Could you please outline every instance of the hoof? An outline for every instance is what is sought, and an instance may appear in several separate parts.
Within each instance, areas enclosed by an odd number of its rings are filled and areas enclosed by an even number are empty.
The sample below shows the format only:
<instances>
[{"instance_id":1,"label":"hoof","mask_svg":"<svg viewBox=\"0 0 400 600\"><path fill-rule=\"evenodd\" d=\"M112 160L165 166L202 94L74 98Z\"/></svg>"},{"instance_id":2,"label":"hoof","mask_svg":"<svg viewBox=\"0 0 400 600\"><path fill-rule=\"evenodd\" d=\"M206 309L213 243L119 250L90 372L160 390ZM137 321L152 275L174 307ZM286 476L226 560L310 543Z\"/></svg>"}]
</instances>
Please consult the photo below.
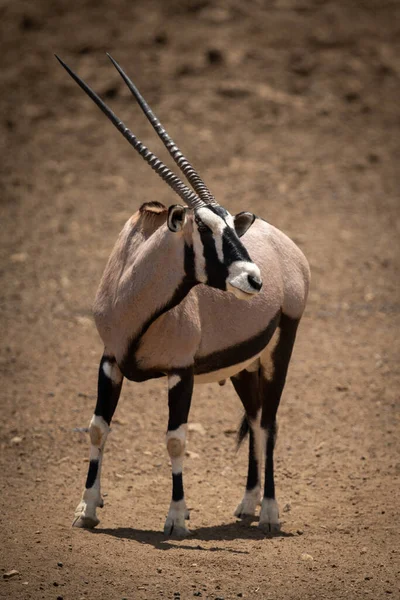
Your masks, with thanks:
<instances>
[{"instance_id":1,"label":"hoof","mask_svg":"<svg viewBox=\"0 0 400 600\"><path fill-rule=\"evenodd\" d=\"M247 520L252 519L255 515L255 509L254 511L250 511L243 506L243 503L240 503L236 509L234 513L234 516L240 519Z\"/></svg>"},{"instance_id":2,"label":"hoof","mask_svg":"<svg viewBox=\"0 0 400 600\"><path fill-rule=\"evenodd\" d=\"M79 515L77 516L76 516L72 524L73 527L91 529L95 528L100 522L100 520L96 517L92 517L80 515Z\"/></svg>"},{"instance_id":3,"label":"hoof","mask_svg":"<svg viewBox=\"0 0 400 600\"><path fill-rule=\"evenodd\" d=\"M270 534L279 533L281 529L281 526L279 522L277 523L260 523L258 524L258 528L265 534Z\"/></svg>"},{"instance_id":4,"label":"hoof","mask_svg":"<svg viewBox=\"0 0 400 600\"><path fill-rule=\"evenodd\" d=\"M164 527L164 534L167 538L174 539L184 539L192 535L190 531L184 526L173 523L170 523L167 521Z\"/></svg>"},{"instance_id":5,"label":"hoof","mask_svg":"<svg viewBox=\"0 0 400 600\"><path fill-rule=\"evenodd\" d=\"M279 519L279 512L278 505L275 499L264 498L262 503L258 528L265 533L277 533L280 531L281 527Z\"/></svg>"},{"instance_id":6,"label":"hoof","mask_svg":"<svg viewBox=\"0 0 400 600\"><path fill-rule=\"evenodd\" d=\"M242 501L238 505L234 513L234 516L241 519L248 519L255 516L256 509L259 504L260 500L260 491L259 487L258 487L250 491L246 491Z\"/></svg>"}]
</instances>

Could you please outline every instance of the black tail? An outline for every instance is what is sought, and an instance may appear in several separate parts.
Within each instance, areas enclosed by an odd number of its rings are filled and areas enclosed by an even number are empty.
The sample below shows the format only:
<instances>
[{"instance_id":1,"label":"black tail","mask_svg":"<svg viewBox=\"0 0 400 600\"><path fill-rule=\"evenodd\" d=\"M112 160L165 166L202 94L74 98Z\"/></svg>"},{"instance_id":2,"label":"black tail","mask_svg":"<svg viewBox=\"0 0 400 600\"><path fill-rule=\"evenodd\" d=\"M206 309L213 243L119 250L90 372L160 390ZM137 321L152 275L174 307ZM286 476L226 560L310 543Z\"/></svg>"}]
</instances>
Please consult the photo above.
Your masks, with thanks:
<instances>
[{"instance_id":1,"label":"black tail","mask_svg":"<svg viewBox=\"0 0 400 600\"><path fill-rule=\"evenodd\" d=\"M241 444L244 440L249 432L249 425L248 420L246 414L244 414L237 434L237 449L239 448Z\"/></svg>"}]
</instances>

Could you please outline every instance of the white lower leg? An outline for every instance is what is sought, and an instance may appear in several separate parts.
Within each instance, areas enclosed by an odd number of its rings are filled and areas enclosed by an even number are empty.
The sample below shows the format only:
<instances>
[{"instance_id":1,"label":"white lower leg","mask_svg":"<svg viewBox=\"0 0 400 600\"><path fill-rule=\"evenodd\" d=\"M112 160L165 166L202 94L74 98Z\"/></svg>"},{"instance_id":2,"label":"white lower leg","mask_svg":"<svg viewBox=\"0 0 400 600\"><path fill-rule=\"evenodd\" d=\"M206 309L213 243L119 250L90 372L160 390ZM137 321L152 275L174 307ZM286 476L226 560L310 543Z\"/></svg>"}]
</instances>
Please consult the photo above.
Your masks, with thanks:
<instances>
[{"instance_id":1,"label":"white lower leg","mask_svg":"<svg viewBox=\"0 0 400 600\"><path fill-rule=\"evenodd\" d=\"M99 523L96 513L96 509L103 506L100 487L102 459L103 451L106 440L109 430L109 426L102 417L94 415L90 424L89 431L91 440L89 473L87 479L86 486L83 493L82 498L75 511L75 517L73 525L79 527L93 527Z\"/></svg>"}]
</instances>

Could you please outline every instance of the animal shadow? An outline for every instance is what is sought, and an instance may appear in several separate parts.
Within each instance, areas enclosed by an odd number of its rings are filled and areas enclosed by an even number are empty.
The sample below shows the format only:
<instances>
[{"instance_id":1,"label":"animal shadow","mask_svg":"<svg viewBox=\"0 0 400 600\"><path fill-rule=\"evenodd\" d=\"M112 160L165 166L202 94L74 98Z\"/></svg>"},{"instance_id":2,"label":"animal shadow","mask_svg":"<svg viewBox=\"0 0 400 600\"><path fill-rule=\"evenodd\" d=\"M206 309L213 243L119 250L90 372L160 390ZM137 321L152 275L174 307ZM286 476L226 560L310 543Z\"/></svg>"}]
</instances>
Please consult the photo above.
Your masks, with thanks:
<instances>
[{"instance_id":1,"label":"animal shadow","mask_svg":"<svg viewBox=\"0 0 400 600\"><path fill-rule=\"evenodd\" d=\"M201 527L192 531L190 537L183 540L177 540L173 538L167 538L159 531L138 529L130 527L106 528L98 528L90 531L93 534L100 535L98 534L109 535L121 539L132 540L150 545L157 549L163 550L178 549L218 551L228 551L234 553L239 553L248 554L248 552L234 549L228 549L224 547L205 547L200 544L196 545L184 543L188 541L194 542L197 541L210 542L215 541L219 542L241 540L257 540L270 539L280 537L294 537L293 533L282 531L267 534L255 527L249 527L251 520L246 520L241 522L237 522L207 527Z\"/></svg>"}]
</instances>

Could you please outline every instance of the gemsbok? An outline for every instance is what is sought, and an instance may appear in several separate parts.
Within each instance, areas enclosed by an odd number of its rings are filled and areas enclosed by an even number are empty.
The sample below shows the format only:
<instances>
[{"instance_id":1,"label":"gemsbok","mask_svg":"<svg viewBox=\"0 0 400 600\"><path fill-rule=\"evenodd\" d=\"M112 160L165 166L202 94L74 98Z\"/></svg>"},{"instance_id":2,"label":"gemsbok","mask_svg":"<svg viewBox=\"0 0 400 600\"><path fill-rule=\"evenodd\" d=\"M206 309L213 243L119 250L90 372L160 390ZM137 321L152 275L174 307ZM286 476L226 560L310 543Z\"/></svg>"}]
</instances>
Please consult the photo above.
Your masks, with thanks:
<instances>
[{"instance_id":1,"label":"gemsbok","mask_svg":"<svg viewBox=\"0 0 400 600\"><path fill-rule=\"evenodd\" d=\"M249 433L249 455L246 491L234 514L240 518L254 515L261 498L261 469L265 458L264 489L258 526L266 532L276 532L280 528L278 506L275 497L273 454L277 430L276 417L299 322L305 308L310 276L308 262L297 246L282 232L250 212L241 212L234 217L217 202L193 167L182 154L132 82L117 63L109 56L141 108L193 189L189 187L144 146L93 90L58 57L60 63L160 177L178 194L185 204L166 207L157 201L145 203L127 222L120 233L104 272L94 303L95 323L104 345L104 352L99 366L97 402L89 430L91 443L89 468L83 496L75 512L74 527L94 528L99 522L95 509L104 506L99 486L103 452L111 421L119 399L123 378L138 382L166 376L168 380L168 398L169 414L166 443L172 466L172 497L164 528L166 536L184 537L190 534L185 523L189 516L184 497L182 472L188 419L194 383L217 382L230 378L246 410L239 432L239 442Z\"/></svg>"}]
</instances>

